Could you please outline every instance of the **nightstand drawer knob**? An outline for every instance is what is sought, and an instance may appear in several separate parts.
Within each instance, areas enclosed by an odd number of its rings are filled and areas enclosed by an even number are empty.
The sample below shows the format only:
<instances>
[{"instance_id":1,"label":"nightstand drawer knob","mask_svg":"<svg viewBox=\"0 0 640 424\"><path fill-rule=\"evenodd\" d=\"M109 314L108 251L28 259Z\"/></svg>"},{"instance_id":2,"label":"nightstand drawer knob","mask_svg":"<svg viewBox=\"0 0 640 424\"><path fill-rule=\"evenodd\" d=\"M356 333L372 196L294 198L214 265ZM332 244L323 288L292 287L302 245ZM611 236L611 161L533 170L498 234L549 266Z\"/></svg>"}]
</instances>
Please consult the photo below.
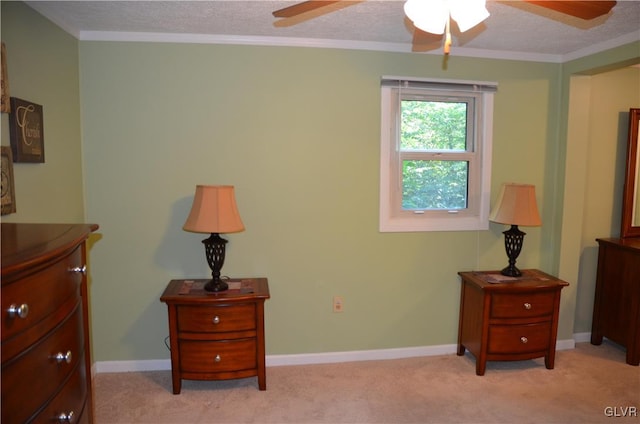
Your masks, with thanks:
<instances>
[{"instance_id":1,"label":"nightstand drawer knob","mask_svg":"<svg viewBox=\"0 0 640 424\"><path fill-rule=\"evenodd\" d=\"M217 354L214 359L214 361L218 363L219 362L221 361L221 356L218 354Z\"/></svg>"},{"instance_id":2,"label":"nightstand drawer knob","mask_svg":"<svg viewBox=\"0 0 640 424\"><path fill-rule=\"evenodd\" d=\"M524 303L524 308L528 310L532 309L532 305L529 303Z\"/></svg>"},{"instance_id":3,"label":"nightstand drawer knob","mask_svg":"<svg viewBox=\"0 0 640 424\"><path fill-rule=\"evenodd\" d=\"M527 337L523 336L520 339L520 341L524 344L526 344L528 341Z\"/></svg>"},{"instance_id":4,"label":"nightstand drawer knob","mask_svg":"<svg viewBox=\"0 0 640 424\"><path fill-rule=\"evenodd\" d=\"M23 319L26 318L29 312L29 308L28 304L21 304L20 306L14 305L16 304L11 304L7 310L9 317L12 318L18 317Z\"/></svg>"},{"instance_id":5,"label":"nightstand drawer knob","mask_svg":"<svg viewBox=\"0 0 640 424\"><path fill-rule=\"evenodd\" d=\"M221 320L220 320L219 316L215 316L212 320L213 324L219 324Z\"/></svg>"}]
</instances>

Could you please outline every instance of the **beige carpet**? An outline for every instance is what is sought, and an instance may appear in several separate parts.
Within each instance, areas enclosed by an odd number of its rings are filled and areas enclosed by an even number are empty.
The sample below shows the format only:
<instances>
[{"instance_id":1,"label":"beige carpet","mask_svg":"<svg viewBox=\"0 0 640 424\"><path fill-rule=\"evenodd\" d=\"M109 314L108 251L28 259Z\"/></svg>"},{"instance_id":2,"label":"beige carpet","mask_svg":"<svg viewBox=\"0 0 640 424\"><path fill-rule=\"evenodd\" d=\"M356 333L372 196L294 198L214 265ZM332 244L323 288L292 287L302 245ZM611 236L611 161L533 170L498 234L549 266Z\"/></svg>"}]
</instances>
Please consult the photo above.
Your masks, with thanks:
<instances>
[{"instance_id":1,"label":"beige carpet","mask_svg":"<svg viewBox=\"0 0 640 424\"><path fill-rule=\"evenodd\" d=\"M475 359L468 353L464 356L448 355L381 361L370 361L316 365L267 367L267 391L258 391L256 378L216 382L183 380L181 395L172 395L170 371L98 374L95 380L95 418L97 424L118 423L393 423L640 423L640 368L624 363L624 349L605 341L601 347L580 342L575 349L556 352L555 370L547 370L542 359L513 362L488 362L485 376L475 376ZM638 411L635 417L621 417L634 409Z\"/></svg>"}]
</instances>

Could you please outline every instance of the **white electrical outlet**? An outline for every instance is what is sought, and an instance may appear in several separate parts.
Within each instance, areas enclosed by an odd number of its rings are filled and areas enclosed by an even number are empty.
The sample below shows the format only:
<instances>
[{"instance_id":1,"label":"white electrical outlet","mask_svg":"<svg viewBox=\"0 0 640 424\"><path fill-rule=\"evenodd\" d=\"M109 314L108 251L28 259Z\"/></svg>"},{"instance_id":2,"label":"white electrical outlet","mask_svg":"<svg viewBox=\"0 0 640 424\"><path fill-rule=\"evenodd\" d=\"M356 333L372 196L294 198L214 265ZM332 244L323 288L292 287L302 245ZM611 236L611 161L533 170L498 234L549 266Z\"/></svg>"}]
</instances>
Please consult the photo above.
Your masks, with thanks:
<instances>
[{"instance_id":1,"label":"white electrical outlet","mask_svg":"<svg viewBox=\"0 0 640 424\"><path fill-rule=\"evenodd\" d=\"M343 312L344 307L343 298L340 296L334 296L333 299L333 312Z\"/></svg>"}]
</instances>

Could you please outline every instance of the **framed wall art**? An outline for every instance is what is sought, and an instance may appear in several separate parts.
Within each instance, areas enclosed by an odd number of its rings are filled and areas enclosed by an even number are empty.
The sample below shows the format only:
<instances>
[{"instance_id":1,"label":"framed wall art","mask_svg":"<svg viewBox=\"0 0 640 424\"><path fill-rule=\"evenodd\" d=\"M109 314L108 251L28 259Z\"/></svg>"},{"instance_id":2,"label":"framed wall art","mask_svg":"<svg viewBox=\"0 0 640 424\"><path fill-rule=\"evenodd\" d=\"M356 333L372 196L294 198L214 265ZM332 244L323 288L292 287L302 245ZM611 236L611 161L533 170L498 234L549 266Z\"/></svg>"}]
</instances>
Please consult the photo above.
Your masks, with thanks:
<instances>
[{"instance_id":1,"label":"framed wall art","mask_svg":"<svg viewBox=\"0 0 640 424\"><path fill-rule=\"evenodd\" d=\"M4 215L16 212L15 189L14 184L12 154L11 148L7 146L0 146L1 162L1 214Z\"/></svg>"},{"instance_id":2,"label":"framed wall art","mask_svg":"<svg viewBox=\"0 0 640 424\"><path fill-rule=\"evenodd\" d=\"M10 112L9 87L9 83L7 69L6 49L3 41L1 44L1 73L0 80L1 90L0 94L1 98L0 112L6 113Z\"/></svg>"},{"instance_id":3,"label":"framed wall art","mask_svg":"<svg viewBox=\"0 0 640 424\"><path fill-rule=\"evenodd\" d=\"M14 162L30 162L41 163L45 162L44 151L43 112L42 106L31 102L13 97L10 100L9 126L10 134L10 139Z\"/></svg>"}]
</instances>

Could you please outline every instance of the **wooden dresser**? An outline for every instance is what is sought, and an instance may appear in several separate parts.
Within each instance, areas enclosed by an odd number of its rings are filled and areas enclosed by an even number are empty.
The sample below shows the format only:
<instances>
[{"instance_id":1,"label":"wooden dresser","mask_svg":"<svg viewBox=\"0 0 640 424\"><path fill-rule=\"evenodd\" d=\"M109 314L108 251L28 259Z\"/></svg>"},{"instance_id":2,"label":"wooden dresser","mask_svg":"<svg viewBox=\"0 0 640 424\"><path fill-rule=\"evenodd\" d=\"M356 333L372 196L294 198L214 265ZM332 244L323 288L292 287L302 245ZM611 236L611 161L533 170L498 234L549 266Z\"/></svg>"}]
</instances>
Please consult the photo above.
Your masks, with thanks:
<instances>
[{"instance_id":1,"label":"wooden dresser","mask_svg":"<svg viewBox=\"0 0 640 424\"><path fill-rule=\"evenodd\" d=\"M52 422L92 423L92 409L91 368L88 329L88 306L86 276L86 251L85 242L89 234L97 229L98 225L50 224L23 224L1 223L1 294L2 316L1 351L1 422L6 423Z\"/></svg>"},{"instance_id":2,"label":"wooden dresser","mask_svg":"<svg viewBox=\"0 0 640 424\"><path fill-rule=\"evenodd\" d=\"M462 357L467 349L476 357L476 375L484 375L487 360L511 361L545 357L545 367L553 370L554 364L561 289L569 283L537 270L523 270L521 277L506 277L501 275L500 271L460 272L462 284L457 354Z\"/></svg>"},{"instance_id":3,"label":"wooden dresser","mask_svg":"<svg viewBox=\"0 0 640 424\"><path fill-rule=\"evenodd\" d=\"M599 244L598 265L592 325L591 344L600 345L605 337L626 348L626 362L631 365L640 365L640 238L605 238L597 240Z\"/></svg>"},{"instance_id":4,"label":"wooden dresser","mask_svg":"<svg viewBox=\"0 0 640 424\"><path fill-rule=\"evenodd\" d=\"M228 279L229 289L221 292L208 292L203 289L206 280L173 280L169 283L160 300L168 305L173 394L181 393L181 379L202 380L222 380L257 376L259 390L266 390L264 316L264 302L270 297L267 279L263 278Z\"/></svg>"}]
</instances>

